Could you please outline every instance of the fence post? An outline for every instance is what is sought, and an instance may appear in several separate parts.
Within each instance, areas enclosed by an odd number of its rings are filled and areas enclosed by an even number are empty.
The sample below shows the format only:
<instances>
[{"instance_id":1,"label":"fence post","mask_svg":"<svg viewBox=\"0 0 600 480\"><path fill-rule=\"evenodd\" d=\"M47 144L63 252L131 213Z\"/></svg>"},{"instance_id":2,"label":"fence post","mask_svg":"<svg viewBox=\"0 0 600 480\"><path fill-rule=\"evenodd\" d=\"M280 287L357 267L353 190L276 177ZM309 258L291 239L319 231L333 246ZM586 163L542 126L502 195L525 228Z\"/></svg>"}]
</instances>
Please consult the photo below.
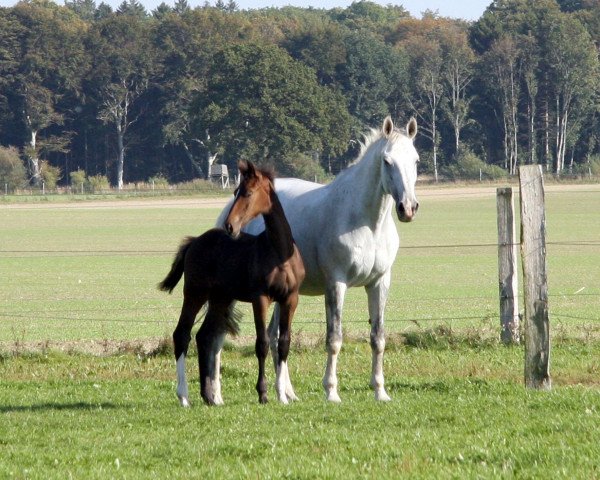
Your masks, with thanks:
<instances>
[{"instance_id":1,"label":"fence post","mask_svg":"<svg viewBox=\"0 0 600 480\"><path fill-rule=\"evenodd\" d=\"M524 283L525 321L525 361L524 374L526 387L547 390L551 388L551 380L549 370L550 346L549 327L548 292L546 266L544 190L542 168L538 165L519 166L521 217L521 249Z\"/></svg>"},{"instance_id":2,"label":"fence post","mask_svg":"<svg viewBox=\"0 0 600 480\"><path fill-rule=\"evenodd\" d=\"M513 188L497 188L497 216L498 238L498 262L501 340L505 344L518 344L520 340L519 333L518 282L517 263L517 250L514 215Z\"/></svg>"}]
</instances>

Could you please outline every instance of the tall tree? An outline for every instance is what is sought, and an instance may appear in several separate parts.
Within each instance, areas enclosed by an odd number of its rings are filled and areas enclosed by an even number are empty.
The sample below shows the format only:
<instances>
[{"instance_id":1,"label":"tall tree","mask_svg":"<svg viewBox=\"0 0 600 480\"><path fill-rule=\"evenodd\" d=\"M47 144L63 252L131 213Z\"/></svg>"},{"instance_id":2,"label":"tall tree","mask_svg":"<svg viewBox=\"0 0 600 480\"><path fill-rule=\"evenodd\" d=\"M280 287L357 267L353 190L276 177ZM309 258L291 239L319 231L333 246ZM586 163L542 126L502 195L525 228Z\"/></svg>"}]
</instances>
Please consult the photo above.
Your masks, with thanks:
<instances>
[{"instance_id":1,"label":"tall tree","mask_svg":"<svg viewBox=\"0 0 600 480\"><path fill-rule=\"evenodd\" d=\"M410 74L412 90L406 100L419 119L420 130L424 136L431 141L433 154L432 163L433 174L436 182L438 181L438 151L440 140L438 120L444 93L444 80L442 52L439 42L434 38L413 37L406 40L401 44L410 57Z\"/></svg>"},{"instance_id":2,"label":"tall tree","mask_svg":"<svg viewBox=\"0 0 600 480\"><path fill-rule=\"evenodd\" d=\"M520 95L520 53L515 39L510 36L504 36L494 43L483 61L486 66L485 71L495 80L490 84L495 86L492 91L496 89L504 136L504 166L511 175L516 173L518 161L518 145L519 121L518 110Z\"/></svg>"},{"instance_id":3,"label":"tall tree","mask_svg":"<svg viewBox=\"0 0 600 480\"><path fill-rule=\"evenodd\" d=\"M313 71L290 57L284 50L277 47L254 44L229 46L215 56L205 92L198 94L192 106L193 127L199 138L207 131L214 152L219 147L225 159L233 162L239 158L246 158L275 164L279 169L285 168L281 161L294 153L309 153L316 152L335 155L344 151L348 142L350 119L340 98L327 88L318 85Z\"/></svg>"},{"instance_id":4,"label":"tall tree","mask_svg":"<svg viewBox=\"0 0 600 480\"><path fill-rule=\"evenodd\" d=\"M598 89L598 76L600 72L597 52L591 37L578 20L565 14L559 16L550 33L549 42L549 60L555 101L556 133L556 159L554 171L558 175L565 169L565 159L570 127L577 125L579 119L575 115L586 110Z\"/></svg>"},{"instance_id":5,"label":"tall tree","mask_svg":"<svg viewBox=\"0 0 600 480\"><path fill-rule=\"evenodd\" d=\"M63 124L68 110L66 102L79 94L81 74L85 69L85 57L82 38L86 26L72 11L48 1L42 1L28 3L22 2L12 9L10 15L23 26L18 31L18 53L13 57L19 61L9 78L12 108L17 114L16 120L23 128L23 143L31 177L33 183L39 185L41 181L41 162L40 153L43 149L47 151L66 150L69 141L68 134L64 132L58 136L52 135L52 128Z\"/></svg>"},{"instance_id":6,"label":"tall tree","mask_svg":"<svg viewBox=\"0 0 600 480\"><path fill-rule=\"evenodd\" d=\"M474 72L475 56L469 45L466 28L455 22L450 22L442 26L439 31L442 50L442 57L444 66L442 74L448 98L447 102L443 104L445 112L452 126L455 140L455 154L459 153L461 131L469 121L469 111L472 98L467 95L467 89L472 81Z\"/></svg>"},{"instance_id":7,"label":"tall tree","mask_svg":"<svg viewBox=\"0 0 600 480\"><path fill-rule=\"evenodd\" d=\"M150 37L149 24L135 15L113 15L106 20L96 23L90 33L89 44L94 56L92 68L89 74L89 87L96 92L97 114L98 119L112 128L117 146L116 170L116 184L118 189L122 189L124 180L124 171L128 133L131 126L138 121L145 109L138 101L148 88L156 68L156 56Z\"/></svg>"},{"instance_id":8,"label":"tall tree","mask_svg":"<svg viewBox=\"0 0 600 480\"><path fill-rule=\"evenodd\" d=\"M368 32L351 32L346 36L345 43L346 58L344 63L338 65L335 83L348 101L348 110L356 120L355 124L356 132L362 132L366 127L378 124L380 120L390 113L390 105L394 103L398 90L407 85L404 81L408 63L406 55L402 52L384 43Z\"/></svg>"}]
</instances>

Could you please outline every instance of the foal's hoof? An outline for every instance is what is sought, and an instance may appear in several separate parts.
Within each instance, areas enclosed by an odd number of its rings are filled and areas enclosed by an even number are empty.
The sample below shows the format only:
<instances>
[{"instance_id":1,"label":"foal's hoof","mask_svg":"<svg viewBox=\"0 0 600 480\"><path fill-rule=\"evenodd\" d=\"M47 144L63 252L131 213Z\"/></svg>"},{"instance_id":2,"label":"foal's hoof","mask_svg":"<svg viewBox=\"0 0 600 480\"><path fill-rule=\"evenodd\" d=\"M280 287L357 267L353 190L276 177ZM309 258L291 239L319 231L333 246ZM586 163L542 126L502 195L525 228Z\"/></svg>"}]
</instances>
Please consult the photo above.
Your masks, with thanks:
<instances>
[{"instance_id":1,"label":"foal's hoof","mask_svg":"<svg viewBox=\"0 0 600 480\"><path fill-rule=\"evenodd\" d=\"M183 396L178 396L179 401L181 406L185 408L189 408L191 406L189 401L187 397Z\"/></svg>"},{"instance_id":2,"label":"foal's hoof","mask_svg":"<svg viewBox=\"0 0 600 480\"><path fill-rule=\"evenodd\" d=\"M268 399L266 394L262 395L259 395L259 402L260 404L264 404L268 403Z\"/></svg>"},{"instance_id":3,"label":"foal's hoof","mask_svg":"<svg viewBox=\"0 0 600 480\"><path fill-rule=\"evenodd\" d=\"M220 404L214 396L210 396L202 395L202 398L205 404L209 406L217 406L223 404L222 400L221 400Z\"/></svg>"}]
</instances>

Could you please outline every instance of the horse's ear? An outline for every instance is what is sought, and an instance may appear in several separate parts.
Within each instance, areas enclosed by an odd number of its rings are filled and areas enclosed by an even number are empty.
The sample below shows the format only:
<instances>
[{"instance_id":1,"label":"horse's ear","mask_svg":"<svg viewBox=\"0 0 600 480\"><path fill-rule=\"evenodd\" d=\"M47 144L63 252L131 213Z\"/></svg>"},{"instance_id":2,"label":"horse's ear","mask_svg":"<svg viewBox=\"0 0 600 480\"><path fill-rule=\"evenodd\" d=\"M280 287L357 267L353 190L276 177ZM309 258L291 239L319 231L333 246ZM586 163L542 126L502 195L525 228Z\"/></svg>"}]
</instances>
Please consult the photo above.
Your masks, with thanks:
<instances>
[{"instance_id":1,"label":"horse's ear","mask_svg":"<svg viewBox=\"0 0 600 480\"><path fill-rule=\"evenodd\" d=\"M414 139L417 133L417 122L415 118L413 117L412 116L406 126L406 132L409 138L412 140Z\"/></svg>"},{"instance_id":2,"label":"horse's ear","mask_svg":"<svg viewBox=\"0 0 600 480\"><path fill-rule=\"evenodd\" d=\"M394 127L393 122L390 116L387 116L384 120L382 128L382 131L385 137L389 137L393 131Z\"/></svg>"},{"instance_id":3,"label":"horse's ear","mask_svg":"<svg viewBox=\"0 0 600 480\"><path fill-rule=\"evenodd\" d=\"M242 176L245 177L251 177L255 176L255 167L254 165L251 161L241 160L239 161L238 162L238 167Z\"/></svg>"}]
</instances>

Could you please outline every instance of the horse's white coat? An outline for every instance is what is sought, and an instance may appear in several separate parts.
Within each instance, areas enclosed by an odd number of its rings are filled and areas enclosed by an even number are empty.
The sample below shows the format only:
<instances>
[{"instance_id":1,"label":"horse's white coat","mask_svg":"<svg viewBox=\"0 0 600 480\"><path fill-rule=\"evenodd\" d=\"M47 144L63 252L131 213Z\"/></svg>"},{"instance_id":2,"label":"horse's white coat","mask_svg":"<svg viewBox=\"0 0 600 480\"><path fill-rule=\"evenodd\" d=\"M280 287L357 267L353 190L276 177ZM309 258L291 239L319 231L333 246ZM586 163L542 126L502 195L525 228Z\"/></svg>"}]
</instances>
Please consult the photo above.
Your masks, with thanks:
<instances>
[{"instance_id":1,"label":"horse's white coat","mask_svg":"<svg viewBox=\"0 0 600 480\"><path fill-rule=\"evenodd\" d=\"M342 312L346 288L351 287L365 287L368 297L368 306L371 325L372 367L371 383L377 400L386 401L390 399L384 388L383 359L385 340L383 331L385 306L390 284L391 270L399 245L399 239L392 215L395 204L399 220L410 221L418 207L415 192L418 156L412 142L416 134L416 121L410 120L404 133L395 129L389 116L380 131L374 131L367 137L359 159L327 186L296 179L276 179L275 187L303 259L307 274L299 293L306 295L325 295L328 357L323 383L328 401L338 402L337 359L342 343ZM245 227L246 232L257 234L264 230L263 218L257 218ZM277 308L269 330L273 337L278 333ZM222 225L230 206L228 204L217 221L217 225ZM293 391L288 375L287 390ZM277 350L272 348L273 355L277 355Z\"/></svg>"}]
</instances>

